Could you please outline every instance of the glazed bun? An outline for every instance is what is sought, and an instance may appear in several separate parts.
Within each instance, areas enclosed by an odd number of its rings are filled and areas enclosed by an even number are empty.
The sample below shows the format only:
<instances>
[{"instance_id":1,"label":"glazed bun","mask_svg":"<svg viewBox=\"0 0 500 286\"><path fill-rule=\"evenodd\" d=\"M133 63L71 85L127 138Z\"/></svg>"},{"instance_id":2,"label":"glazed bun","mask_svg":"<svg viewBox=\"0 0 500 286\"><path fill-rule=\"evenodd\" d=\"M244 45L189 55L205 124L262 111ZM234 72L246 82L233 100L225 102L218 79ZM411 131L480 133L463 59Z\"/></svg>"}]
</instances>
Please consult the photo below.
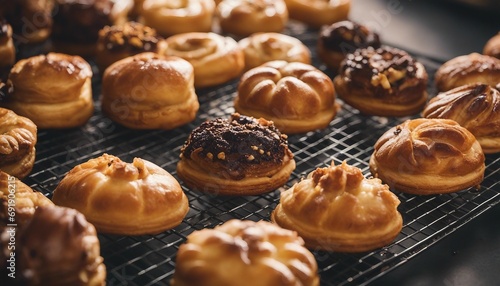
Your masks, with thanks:
<instances>
[{"instance_id":1,"label":"glazed bun","mask_svg":"<svg viewBox=\"0 0 500 286\"><path fill-rule=\"evenodd\" d=\"M434 119L420 118L407 121L388 130L379 138L374 147L374 151L370 159L369 165L372 174L395 189L407 193L422 195L426 195L457 192L470 187L477 187L483 180L485 168L485 157L481 147L473 134L453 120L447 119Z\"/></svg>"},{"instance_id":2,"label":"glazed bun","mask_svg":"<svg viewBox=\"0 0 500 286\"><path fill-rule=\"evenodd\" d=\"M327 127L338 111L335 105L335 95L332 81L327 75L310 65L296 62L290 63L283 61L272 61L248 71L243 75L238 86L238 91L234 101L235 110L242 114L255 117L262 117L273 121L278 129L286 134L301 133Z\"/></svg>"},{"instance_id":3,"label":"glazed bun","mask_svg":"<svg viewBox=\"0 0 500 286\"><path fill-rule=\"evenodd\" d=\"M498 59L500 59L500 31L498 34L489 39L485 45L483 50L483 54L494 57Z\"/></svg>"},{"instance_id":4,"label":"glazed bun","mask_svg":"<svg viewBox=\"0 0 500 286\"><path fill-rule=\"evenodd\" d=\"M398 198L378 178L365 179L360 169L349 165L344 162L339 166L334 166L333 161L331 166L317 169L311 173L304 179L287 190L281 193L280 202L272 213L271 220L282 227L296 231L305 241L305 245L310 249L343 252L364 252L385 246L395 239L402 229L402 217L397 208L400 202Z\"/></svg>"},{"instance_id":5,"label":"glazed bun","mask_svg":"<svg viewBox=\"0 0 500 286\"><path fill-rule=\"evenodd\" d=\"M285 0L290 16L290 18L300 21L314 28L319 28L324 25L327 25L347 19L350 10L351 0L339 0L335 1L315 0Z\"/></svg>"},{"instance_id":6,"label":"glazed bun","mask_svg":"<svg viewBox=\"0 0 500 286\"><path fill-rule=\"evenodd\" d=\"M214 286L227 285L250 286L258 285L263 286L283 286L287 285L318 286L320 282L317 270L317 264L312 253L304 247L304 242L295 232L284 229L265 221L242 221L234 219L212 229L204 229L196 231L189 235L186 242L180 246L177 254L175 271L171 282L171 286Z\"/></svg>"},{"instance_id":7,"label":"glazed bun","mask_svg":"<svg viewBox=\"0 0 500 286\"><path fill-rule=\"evenodd\" d=\"M177 57L168 57L153 53L142 53L134 56L125 58L113 64L106 69L103 76L101 102L103 112L114 121L131 129L172 129L193 121L199 108L198 100L194 87L194 75L193 66L185 60Z\"/></svg>"}]
</instances>

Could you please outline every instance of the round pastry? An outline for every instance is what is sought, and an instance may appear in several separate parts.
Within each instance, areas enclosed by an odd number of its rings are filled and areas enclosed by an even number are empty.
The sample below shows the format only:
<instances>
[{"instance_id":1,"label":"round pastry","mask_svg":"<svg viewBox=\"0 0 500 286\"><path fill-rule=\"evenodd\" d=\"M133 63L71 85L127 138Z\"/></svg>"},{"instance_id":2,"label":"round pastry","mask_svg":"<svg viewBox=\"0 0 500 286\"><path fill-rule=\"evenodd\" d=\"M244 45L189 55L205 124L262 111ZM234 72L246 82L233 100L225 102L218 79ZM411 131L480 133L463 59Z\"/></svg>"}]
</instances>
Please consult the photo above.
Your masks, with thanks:
<instances>
[{"instance_id":1,"label":"round pastry","mask_svg":"<svg viewBox=\"0 0 500 286\"><path fill-rule=\"evenodd\" d=\"M177 180L165 170L150 162L136 157L132 163L127 163L112 155L104 154L101 156L76 166L63 178L54 191L53 196L53 202L58 205L74 208L83 213L89 222L93 223L99 232L129 235L156 234L172 228L180 224L189 210L188 200Z\"/></svg>"},{"instance_id":2,"label":"round pastry","mask_svg":"<svg viewBox=\"0 0 500 286\"><path fill-rule=\"evenodd\" d=\"M485 45L483 50L483 54L494 57L498 59L500 59L500 31L498 34L489 39Z\"/></svg>"},{"instance_id":3,"label":"round pastry","mask_svg":"<svg viewBox=\"0 0 500 286\"><path fill-rule=\"evenodd\" d=\"M437 118L452 119L470 131L476 138L480 144L484 153L493 153L500 152L500 92L494 88L484 84L476 83L455 88L446 92L441 93L431 99L422 112L422 116L428 118Z\"/></svg>"},{"instance_id":4,"label":"round pastry","mask_svg":"<svg viewBox=\"0 0 500 286\"><path fill-rule=\"evenodd\" d=\"M13 64L15 63L16 53L12 37L12 29L10 25L0 16L0 81L7 78L7 76Z\"/></svg>"},{"instance_id":5,"label":"round pastry","mask_svg":"<svg viewBox=\"0 0 500 286\"><path fill-rule=\"evenodd\" d=\"M181 150L180 160L177 166L177 173L187 186L200 191L224 195L255 195L272 191L284 185L295 168L295 163L292 152L288 149L287 137L276 129L273 123L262 118L258 119L241 115L236 113L227 119L219 118L205 122L192 131Z\"/></svg>"},{"instance_id":6,"label":"round pastry","mask_svg":"<svg viewBox=\"0 0 500 286\"><path fill-rule=\"evenodd\" d=\"M255 222L246 220L242 221L234 219L212 229L204 229L193 232L187 237L187 241L180 246L177 254L175 271L171 282L171 286L212 286L229 285L248 286L252 285L271 286L299 285L304 286L319 286L319 279L316 260L312 253L304 247L304 241L293 231L283 229L271 223L263 221Z\"/></svg>"},{"instance_id":7,"label":"round pastry","mask_svg":"<svg viewBox=\"0 0 500 286\"><path fill-rule=\"evenodd\" d=\"M168 0L145 0L143 4L139 19L142 23L155 29L163 36L166 37L176 34L192 32L210 32L212 28L212 24L215 11L215 4L213 0L180 0L176 1Z\"/></svg>"},{"instance_id":8,"label":"round pastry","mask_svg":"<svg viewBox=\"0 0 500 286\"><path fill-rule=\"evenodd\" d=\"M34 164L36 152L35 145L37 141L37 127L32 121L25 117L19 116L12 111L4 108L0 108L0 170L21 179L27 176L31 171Z\"/></svg>"},{"instance_id":9,"label":"round pastry","mask_svg":"<svg viewBox=\"0 0 500 286\"><path fill-rule=\"evenodd\" d=\"M284 0L222 0L217 6L217 17L219 21L220 27L223 32L241 36L248 36L254 33L261 32L279 32L284 29L288 20L288 11Z\"/></svg>"},{"instance_id":10,"label":"round pastry","mask_svg":"<svg viewBox=\"0 0 500 286\"><path fill-rule=\"evenodd\" d=\"M445 119L434 119L421 118L408 120L390 129L381 136L374 146L374 152L371 157L369 165L372 174L393 188L402 192L420 195L427 195L456 192L471 187L477 187L483 180L485 168L485 157L481 147L473 134L453 120Z\"/></svg>"},{"instance_id":11,"label":"round pastry","mask_svg":"<svg viewBox=\"0 0 500 286\"><path fill-rule=\"evenodd\" d=\"M180 57L188 61L193 65L195 77L194 83L196 88L212 86L224 83L240 75L244 67L244 56L243 52L234 39L213 33L191 32L193 33L185 33L172 36L167 39L167 47L165 54L169 56L175 56Z\"/></svg>"},{"instance_id":12,"label":"round pastry","mask_svg":"<svg viewBox=\"0 0 500 286\"><path fill-rule=\"evenodd\" d=\"M500 59L477 53L471 53L471 54L459 56L448 61L441 65L435 74L435 82L436 86L440 92L446 91L464 85L472 83L481 83L493 86L497 85L500 81Z\"/></svg>"},{"instance_id":13,"label":"round pastry","mask_svg":"<svg viewBox=\"0 0 500 286\"><path fill-rule=\"evenodd\" d=\"M285 0L290 16L290 18L300 21L314 28L319 28L324 25L327 25L347 19L350 10L351 0Z\"/></svg>"},{"instance_id":14,"label":"round pastry","mask_svg":"<svg viewBox=\"0 0 500 286\"><path fill-rule=\"evenodd\" d=\"M127 22L120 25L107 26L99 31L99 37L97 43L97 50L95 60L102 72L110 65L118 60L144 52L154 52L159 54L163 54L166 48L166 44L163 38L157 34L155 30L136 22Z\"/></svg>"},{"instance_id":15,"label":"round pastry","mask_svg":"<svg viewBox=\"0 0 500 286\"><path fill-rule=\"evenodd\" d=\"M301 133L318 129L325 128L335 116L337 112L333 83L327 75L310 65L297 62L290 63L283 61L272 61L248 71L242 76L234 102L235 110L239 113L255 117L262 117L273 121L277 128L282 132L288 134Z\"/></svg>"},{"instance_id":16,"label":"round pastry","mask_svg":"<svg viewBox=\"0 0 500 286\"><path fill-rule=\"evenodd\" d=\"M29 118L40 128L69 128L84 125L92 115L94 110L91 83L92 71L90 65L80 57L56 53L50 53L46 55L40 55L18 61L11 70L9 77L15 90L0 105L12 110L18 114Z\"/></svg>"},{"instance_id":17,"label":"round pastry","mask_svg":"<svg viewBox=\"0 0 500 286\"><path fill-rule=\"evenodd\" d=\"M347 55L340 68L339 73L334 79L334 84L338 97L351 106L368 115L387 116L405 116L414 114L420 111L426 103L428 95L426 90L428 77L427 73L423 65L414 59L407 52L391 47L384 47L377 49L368 47Z\"/></svg>"},{"instance_id":18,"label":"round pastry","mask_svg":"<svg viewBox=\"0 0 500 286\"><path fill-rule=\"evenodd\" d=\"M309 49L299 40L293 37L278 33L269 32L265 33L256 33L239 41L239 45L243 50L245 57L245 71L261 65L267 62L277 60L283 60L289 62L299 62L307 64L311 64L311 54Z\"/></svg>"},{"instance_id":19,"label":"round pastry","mask_svg":"<svg viewBox=\"0 0 500 286\"><path fill-rule=\"evenodd\" d=\"M199 107L198 99L194 89L194 75L193 66L185 60L177 57L168 57L148 52L126 58L114 63L105 70L103 77L101 103L103 112L114 121L130 128L137 129L173 129L194 120Z\"/></svg>"},{"instance_id":20,"label":"round pastry","mask_svg":"<svg viewBox=\"0 0 500 286\"><path fill-rule=\"evenodd\" d=\"M343 252L363 252L373 250L387 245L396 238L402 228L402 217L397 208L400 202L398 198L389 189L388 185L383 184L379 178L365 179L360 169L349 165L345 161L339 166L334 166L333 161L331 167L319 168L312 172L303 180L281 193L280 202L272 213L271 217L272 221L282 227L296 231L305 241L305 245L310 249Z\"/></svg>"},{"instance_id":21,"label":"round pastry","mask_svg":"<svg viewBox=\"0 0 500 286\"><path fill-rule=\"evenodd\" d=\"M319 39L317 43L317 50L319 58L331 69L338 71L341 63L347 54L352 53L357 49L371 47L377 49L381 47L381 43L378 34L372 31L368 27L352 21L346 20L322 27Z\"/></svg>"},{"instance_id":22,"label":"round pastry","mask_svg":"<svg viewBox=\"0 0 500 286\"><path fill-rule=\"evenodd\" d=\"M53 32L51 37L53 41L55 50L59 52L87 56L91 56L95 55L98 38L100 30L106 26L117 25L125 23L129 13L133 7L133 0L56 0L56 9L57 13L54 13L54 25Z\"/></svg>"}]
</instances>

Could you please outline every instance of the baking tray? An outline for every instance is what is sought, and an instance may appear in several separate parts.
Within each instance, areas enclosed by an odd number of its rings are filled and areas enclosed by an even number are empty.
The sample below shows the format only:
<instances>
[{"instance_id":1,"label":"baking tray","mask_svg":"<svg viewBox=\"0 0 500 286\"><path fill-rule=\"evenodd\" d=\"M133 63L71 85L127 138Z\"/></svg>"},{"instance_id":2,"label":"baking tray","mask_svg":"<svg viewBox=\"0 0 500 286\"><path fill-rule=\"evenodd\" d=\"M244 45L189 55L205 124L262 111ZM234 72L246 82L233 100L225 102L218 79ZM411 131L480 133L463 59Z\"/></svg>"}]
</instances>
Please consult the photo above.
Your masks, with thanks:
<instances>
[{"instance_id":1,"label":"baking tray","mask_svg":"<svg viewBox=\"0 0 500 286\"><path fill-rule=\"evenodd\" d=\"M286 185L273 192L257 196L235 197L222 197L190 190L183 185L184 190L189 198L190 210L181 225L173 229L154 236L123 236L99 234L102 255L107 268L107 285L168 285L174 271L176 254L179 247L193 231L205 228L212 228L230 219L269 220L270 214L278 202L280 192L290 187L316 168L329 165L332 160L337 164L343 161L360 168L366 177L370 176L368 164L374 143L385 131L409 118L390 118L360 115L358 111L344 104L337 98L342 108L328 128L305 134L289 136L289 147L294 154L297 166ZM25 179L26 184L50 197L54 189L66 173L75 166L107 152L129 162L136 156L153 162L165 169L177 178L176 169L181 147L192 130L206 120L221 117L228 117L234 110L232 102L237 88L238 79L217 87L197 90L201 108L195 121L174 130L134 131L116 124L102 115L99 104L100 88L100 75L95 68L93 89L96 106L95 114L84 127L68 130L39 130L37 147L37 157L32 174ZM399 208L404 220L403 229L394 242L386 247L365 253L347 254L312 250L318 263L321 285L358 285L367 284L404 263L500 202L500 188L498 182L500 159L498 155L487 155L485 177L479 191L474 188L451 194L428 196L419 196L396 193L401 201ZM315 46L318 38L318 32L292 21L284 32L300 39L311 49L314 65L329 75L334 76L317 58ZM437 68L441 65L439 61L413 54L416 59L423 63L431 80ZM432 95L436 94L435 88L429 83L428 92Z\"/></svg>"}]
</instances>

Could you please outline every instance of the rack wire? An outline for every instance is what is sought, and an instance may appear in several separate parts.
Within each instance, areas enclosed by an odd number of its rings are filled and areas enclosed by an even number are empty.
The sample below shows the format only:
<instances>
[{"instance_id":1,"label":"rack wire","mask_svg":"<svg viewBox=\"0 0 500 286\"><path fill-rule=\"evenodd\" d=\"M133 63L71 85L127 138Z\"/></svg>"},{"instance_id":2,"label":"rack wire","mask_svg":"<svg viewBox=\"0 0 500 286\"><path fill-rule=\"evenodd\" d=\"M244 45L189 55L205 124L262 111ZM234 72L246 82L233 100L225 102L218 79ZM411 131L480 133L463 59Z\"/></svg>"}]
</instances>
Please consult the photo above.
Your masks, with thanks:
<instances>
[{"instance_id":1,"label":"rack wire","mask_svg":"<svg viewBox=\"0 0 500 286\"><path fill-rule=\"evenodd\" d=\"M154 236L123 236L99 234L102 255L107 267L107 285L169 285L169 281L174 272L176 254L179 247L193 231L205 228L212 228L230 219L269 220L270 214L278 202L280 192L290 187L316 168L344 161L361 169L366 177L370 176L368 164L374 143L386 130L409 118L390 118L363 116L356 110L342 103L342 108L327 129L289 136L289 147L294 154L297 166L286 185L275 191L258 196L236 197L225 197L193 191L183 186L184 190L189 198L190 210L182 224L173 229ZM220 117L228 117L234 110L232 103L238 83L237 79L220 86L197 91L200 103L200 110L195 121L174 130L133 131L116 124L102 115L99 105L100 78L97 72L93 82L94 97L96 104L95 114L84 127L64 131L50 130L39 130L39 140L37 144L37 158L32 174L24 181L35 189L51 197L53 191L64 175L75 166L108 152L130 162L135 156L152 161L177 177L176 170L180 149L190 132L205 120ZM499 175L500 159L498 155L487 155L485 177L480 190L472 188L457 193L431 196L419 196L396 193L401 201L399 209L403 216L404 224L401 232L394 242L386 247L365 253L347 254L312 250L318 263L321 285L351 285L368 284L390 270L394 269L498 203L500 199ZM315 49L318 33L299 25L290 25L285 32L302 40L311 50L314 65L329 75L334 76L317 58ZM424 64L431 80L440 62L414 54L415 58ZM431 82L427 90L432 96L436 93Z\"/></svg>"}]
</instances>

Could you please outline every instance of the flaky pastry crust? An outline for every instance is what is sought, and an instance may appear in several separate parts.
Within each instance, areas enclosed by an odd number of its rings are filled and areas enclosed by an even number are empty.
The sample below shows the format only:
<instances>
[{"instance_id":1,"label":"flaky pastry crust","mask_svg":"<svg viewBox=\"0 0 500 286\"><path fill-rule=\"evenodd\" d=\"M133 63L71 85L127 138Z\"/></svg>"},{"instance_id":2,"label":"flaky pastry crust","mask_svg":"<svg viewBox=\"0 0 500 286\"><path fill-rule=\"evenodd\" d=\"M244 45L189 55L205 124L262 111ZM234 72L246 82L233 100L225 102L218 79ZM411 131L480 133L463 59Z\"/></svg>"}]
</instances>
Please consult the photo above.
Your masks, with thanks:
<instances>
[{"instance_id":1,"label":"flaky pastry crust","mask_svg":"<svg viewBox=\"0 0 500 286\"><path fill-rule=\"evenodd\" d=\"M422 112L422 116L428 118L437 118L452 119L470 131L476 138L480 144L484 153L493 153L500 152L500 93L497 89L484 84L476 83L455 88L446 92L441 93L431 99Z\"/></svg>"},{"instance_id":2,"label":"flaky pastry crust","mask_svg":"<svg viewBox=\"0 0 500 286\"><path fill-rule=\"evenodd\" d=\"M199 108L198 98L195 92L193 66L185 60L177 57L170 57L148 52L125 58L113 64L106 69L103 76L101 102L103 112L114 121L129 128L136 129L172 129L190 122L194 119Z\"/></svg>"},{"instance_id":3,"label":"flaky pastry crust","mask_svg":"<svg viewBox=\"0 0 500 286\"><path fill-rule=\"evenodd\" d=\"M112 155L104 154L99 157L74 167L60 182L53 193L53 202L58 205L74 208L83 213L89 221L94 224L99 232L129 235L154 234L170 229L180 224L189 210L188 200L176 179L166 171L153 163L136 157L132 163L127 163Z\"/></svg>"},{"instance_id":4,"label":"flaky pastry crust","mask_svg":"<svg viewBox=\"0 0 500 286\"><path fill-rule=\"evenodd\" d=\"M483 54L494 57L498 59L500 59L500 32L488 40L483 49Z\"/></svg>"},{"instance_id":5,"label":"flaky pastry crust","mask_svg":"<svg viewBox=\"0 0 500 286\"><path fill-rule=\"evenodd\" d=\"M171 286L189 286L193 285L204 286L236 285L241 286L259 285L264 286L319 286L319 278L317 272L317 264L312 253L303 246L305 242L293 231L287 230L265 221L254 222L250 221L231 220L213 229L205 229L196 231L189 235L186 242L180 246L177 254L175 272L171 281Z\"/></svg>"},{"instance_id":6,"label":"flaky pastry crust","mask_svg":"<svg viewBox=\"0 0 500 286\"><path fill-rule=\"evenodd\" d=\"M397 190L408 193L422 195L448 193L460 191L470 187L478 187L483 180L485 168L485 157L481 147L473 134L453 120L447 119L434 119L420 118L407 121L390 129L381 136L376 143L369 163L371 172L376 177Z\"/></svg>"},{"instance_id":7,"label":"flaky pastry crust","mask_svg":"<svg viewBox=\"0 0 500 286\"><path fill-rule=\"evenodd\" d=\"M314 28L319 28L324 25L327 25L347 19L350 10L351 0L285 0L290 16L290 18L300 21Z\"/></svg>"},{"instance_id":8,"label":"flaky pastry crust","mask_svg":"<svg viewBox=\"0 0 500 286\"><path fill-rule=\"evenodd\" d=\"M200 88L221 84L235 78L240 75L244 67L244 55L242 50L234 39L213 33L192 32L188 33L178 34L170 37L166 40L167 44L165 55L170 56L176 56L185 59L193 65L195 77L195 87Z\"/></svg>"},{"instance_id":9,"label":"flaky pastry crust","mask_svg":"<svg viewBox=\"0 0 500 286\"><path fill-rule=\"evenodd\" d=\"M335 97L333 84L330 78L325 74L311 65L295 62L289 63L285 61L272 61L248 71L243 75L238 86L238 91L234 101L235 110L239 113L255 117L262 117L273 121L277 128L286 134L301 133L327 127L336 114Z\"/></svg>"}]
</instances>

